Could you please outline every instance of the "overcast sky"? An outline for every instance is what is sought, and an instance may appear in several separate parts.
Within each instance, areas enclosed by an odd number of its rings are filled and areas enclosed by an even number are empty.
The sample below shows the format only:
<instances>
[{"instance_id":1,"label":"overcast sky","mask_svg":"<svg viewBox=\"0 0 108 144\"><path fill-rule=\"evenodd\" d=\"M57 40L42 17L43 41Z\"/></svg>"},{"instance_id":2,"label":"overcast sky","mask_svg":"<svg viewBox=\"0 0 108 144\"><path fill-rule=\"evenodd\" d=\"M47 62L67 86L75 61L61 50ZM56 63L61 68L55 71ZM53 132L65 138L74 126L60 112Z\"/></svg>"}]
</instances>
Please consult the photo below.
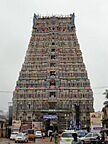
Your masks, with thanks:
<instances>
[{"instance_id":1,"label":"overcast sky","mask_svg":"<svg viewBox=\"0 0 108 144\"><path fill-rule=\"evenodd\" d=\"M83 55L83 59L86 67L93 91L94 95L94 105L95 111L101 111L105 97L103 93L108 87L108 0L0 0L0 110L8 110L8 102L12 101L12 92L14 91L17 80L25 57L32 31L32 19L34 13L41 15L67 15L72 14L74 11L76 16L75 19L76 27L76 31L81 50Z\"/></svg>"}]
</instances>

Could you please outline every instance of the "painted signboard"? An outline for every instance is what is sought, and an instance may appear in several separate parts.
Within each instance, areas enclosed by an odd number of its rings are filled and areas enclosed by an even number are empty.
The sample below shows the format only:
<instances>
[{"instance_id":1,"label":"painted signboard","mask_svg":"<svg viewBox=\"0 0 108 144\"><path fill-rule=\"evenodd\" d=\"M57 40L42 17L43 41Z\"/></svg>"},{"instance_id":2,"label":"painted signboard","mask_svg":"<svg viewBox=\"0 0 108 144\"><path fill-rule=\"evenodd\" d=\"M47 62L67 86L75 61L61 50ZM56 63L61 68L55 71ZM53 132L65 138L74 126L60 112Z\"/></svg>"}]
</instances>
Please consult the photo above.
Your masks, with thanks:
<instances>
[{"instance_id":1,"label":"painted signboard","mask_svg":"<svg viewBox=\"0 0 108 144\"><path fill-rule=\"evenodd\" d=\"M21 121L19 120L12 120L12 131L19 131L21 126Z\"/></svg>"},{"instance_id":2,"label":"painted signboard","mask_svg":"<svg viewBox=\"0 0 108 144\"><path fill-rule=\"evenodd\" d=\"M32 129L38 130L42 129L42 122L32 122Z\"/></svg>"},{"instance_id":3,"label":"painted signboard","mask_svg":"<svg viewBox=\"0 0 108 144\"><path fill-rule=\"evenodd\" d=\"M100 132L102 128L102 112L92 112L94 113L90 113L90 119L91 131L94 132Z\"/></svg>"}]
</instances>

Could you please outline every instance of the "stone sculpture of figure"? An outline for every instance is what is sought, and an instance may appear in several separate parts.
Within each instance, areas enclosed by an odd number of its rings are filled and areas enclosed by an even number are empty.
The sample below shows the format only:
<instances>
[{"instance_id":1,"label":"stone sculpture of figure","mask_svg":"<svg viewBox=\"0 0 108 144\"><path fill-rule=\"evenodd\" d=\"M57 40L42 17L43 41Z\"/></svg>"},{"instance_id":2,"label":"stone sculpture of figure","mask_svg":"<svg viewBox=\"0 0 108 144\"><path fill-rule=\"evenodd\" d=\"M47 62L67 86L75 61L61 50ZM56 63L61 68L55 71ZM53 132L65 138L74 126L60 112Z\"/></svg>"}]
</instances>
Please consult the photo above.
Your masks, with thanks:
<instances>
[{"instance_id":1,"label":"stone sculpture of figure","mask_svg":"<svg viewBox=\"0 0 108 144\"><path fill-rule=\"evenodd\" d=\"M72 24L74 27L75 23L75 13L74 13L70 15L72 18Z\"/></svg>"},{"instance_id":2,"label":"stone sculpture of figure","mask_svg":"<svg viewBox=\"0 0 108 144\"><path fill-rule=\"evenodd\" d=\"M35 27L36 23L37 20L39 16L34 13L33 22L33 29Z\"/></svg>"}]
</instances>

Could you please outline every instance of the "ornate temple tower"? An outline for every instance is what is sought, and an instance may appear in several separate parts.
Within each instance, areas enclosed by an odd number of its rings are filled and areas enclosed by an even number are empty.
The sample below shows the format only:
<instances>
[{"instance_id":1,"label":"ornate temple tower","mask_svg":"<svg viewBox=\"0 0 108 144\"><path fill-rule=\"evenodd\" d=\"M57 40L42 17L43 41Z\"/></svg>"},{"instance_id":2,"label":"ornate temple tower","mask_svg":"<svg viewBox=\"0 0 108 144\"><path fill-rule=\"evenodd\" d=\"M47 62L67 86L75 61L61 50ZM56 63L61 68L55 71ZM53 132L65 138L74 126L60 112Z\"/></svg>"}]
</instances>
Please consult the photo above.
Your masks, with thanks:
<instances>
[{"instance_id":1,"label":"ornate temple tower","mask_svg":"<svg viewBox=\"0 0 108 144\"><path fill-rule=\"evenodd\" d=\"M74 13L70 15L62 17L57 16L47 17L41 17L35 14L34 13L32 33L25 59L20 72L19 76L13 95L13 119L20 120L23 122L30 121L40 122L44 123L48 120L51 124L57 123L63 128L67 127L71 128L76 125L77 127L82 126L89 125L90 119L90 112L94 112L93 105L93 94L88 77L84 62L83 61L82 55L76 34L75 23L75 17Z\"/></svg>"}]
</instances>

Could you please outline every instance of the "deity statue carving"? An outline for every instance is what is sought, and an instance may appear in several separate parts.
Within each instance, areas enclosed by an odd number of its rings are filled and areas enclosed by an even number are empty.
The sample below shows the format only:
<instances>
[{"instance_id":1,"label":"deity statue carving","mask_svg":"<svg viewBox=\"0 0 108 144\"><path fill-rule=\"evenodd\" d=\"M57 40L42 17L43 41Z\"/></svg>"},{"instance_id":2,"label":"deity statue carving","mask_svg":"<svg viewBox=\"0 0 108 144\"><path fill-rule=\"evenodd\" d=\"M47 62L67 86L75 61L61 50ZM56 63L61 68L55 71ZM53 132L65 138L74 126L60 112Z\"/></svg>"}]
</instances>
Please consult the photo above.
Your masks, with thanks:
<instances>
[{"instance_id":1,"label":"deity statue carving","mask_svg":"<svg viewBox=\"0 0 108 144\"><path fill-rule=\"evenodd\" d=\"M35 28L36 23L39 17L39 15L36 15L34 12L33 23L33 28Z\"/></svg>"},{"instance_id":2,"label":"deity statue carving","mask_svg":"<svg viewBox=\"0 0 108 144\"><path fill-rule=\"evenodd\" d=\"M72 26L76 25L75 24L75 13L69 15L72 17Z\"/></svg>"}]
</instances>

